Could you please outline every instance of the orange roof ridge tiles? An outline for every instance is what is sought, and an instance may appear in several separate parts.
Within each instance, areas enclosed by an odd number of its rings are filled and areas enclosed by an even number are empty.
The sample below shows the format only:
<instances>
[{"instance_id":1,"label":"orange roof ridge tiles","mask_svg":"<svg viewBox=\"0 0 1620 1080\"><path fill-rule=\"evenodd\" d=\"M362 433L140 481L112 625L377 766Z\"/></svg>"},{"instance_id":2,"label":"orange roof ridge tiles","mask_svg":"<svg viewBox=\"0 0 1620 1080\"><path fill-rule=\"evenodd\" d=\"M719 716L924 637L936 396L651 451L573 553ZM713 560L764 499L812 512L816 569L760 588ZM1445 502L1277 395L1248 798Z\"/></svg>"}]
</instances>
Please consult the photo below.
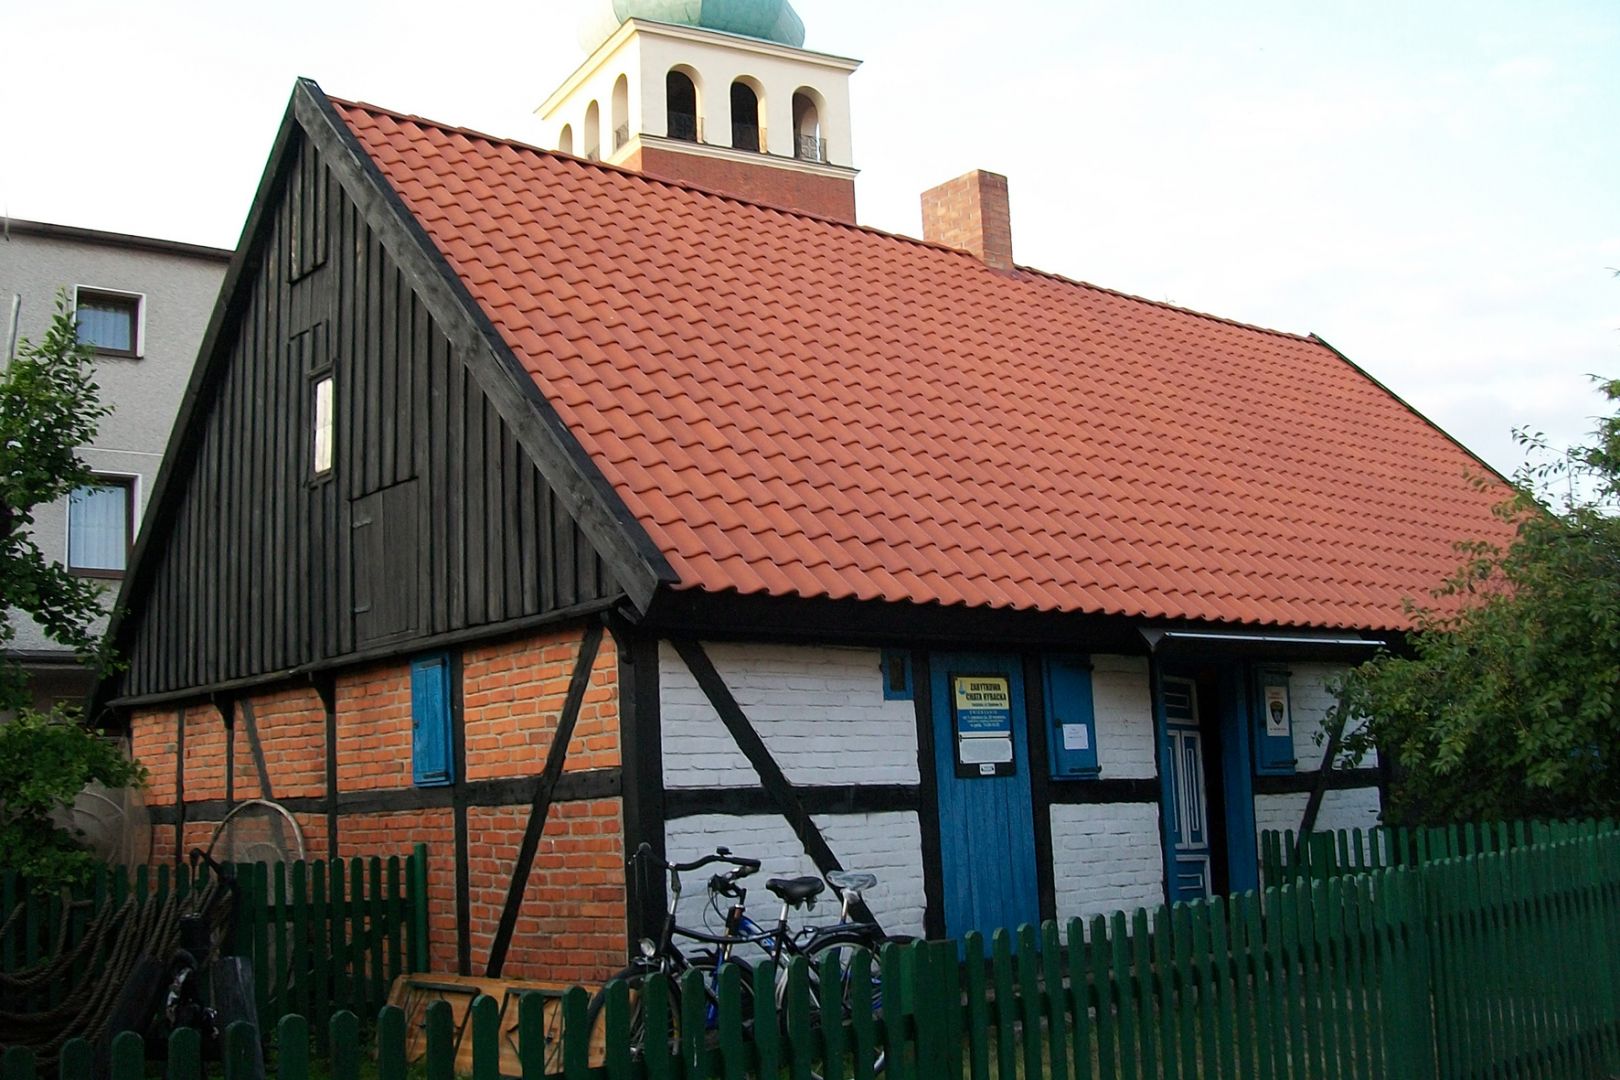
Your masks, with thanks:
<instances>
[{"instance_id":1,"label":"orange roof ridge tiles","mask_svg":"<svg viewBox=\"0 0 1620 1080\"><path fill-rule=\"evenodd\" d=\"M1490 512L1507 487L1466 482L1478 460L1319 339L1261 328L1033 270L987 271L971 256L906 237L751 202L367 106L335 102L340 117L677 577L675 589L1384 632L1410 626L1405 599L1421 599L1456 568L1455 540L1503 538L1508 527Z\"/></svg>"}]
</instances>

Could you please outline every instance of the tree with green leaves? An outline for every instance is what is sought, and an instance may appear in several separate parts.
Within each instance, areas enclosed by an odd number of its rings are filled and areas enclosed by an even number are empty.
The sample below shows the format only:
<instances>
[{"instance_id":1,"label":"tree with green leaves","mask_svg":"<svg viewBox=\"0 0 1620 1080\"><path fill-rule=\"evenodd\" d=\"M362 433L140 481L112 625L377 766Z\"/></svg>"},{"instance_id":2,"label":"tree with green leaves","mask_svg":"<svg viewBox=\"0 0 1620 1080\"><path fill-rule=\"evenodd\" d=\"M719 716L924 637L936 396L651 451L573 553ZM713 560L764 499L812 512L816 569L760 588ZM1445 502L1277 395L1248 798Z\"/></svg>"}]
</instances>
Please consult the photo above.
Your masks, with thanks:
<instances>
[{"instance_id":1,"label":"tree with green leaves","mask_svg":"<svg viewBox=\"0 0 1620 1080\"><path fill-rule=\"evenodd\" d=\"M1458 545L1465 559L1458 573L1438 591L1436 607L1413 607L1414 625L1406 651L1382 655L1351 672L1339 688L1338 717L1368 717L1366 724L1343 740L1351 760L1374 746L1393 763L1395 780L1386 818L1399 824L1431 824L1454 821L1561 818L1620 815L1620 467L1620 410L1600 420L1589 445L1554 453L1540 435L1517 434L1536 462L1516 476L1516 491L1496 512L1514 527L1506 546L1474 541ZM1598 383L1612 410L1620 409L1620 379Z\"/></svg>"},{"instance_id":2,"label":"tree with green leaves","mask_svg":"<svg viewBox=\"0 0 1620 1080\"><path fill-rule=\"evenodd\" d=\"M55 824L52 816L92 780L115 788L143 781L144 771L89 728L73 710L33 711L26 672L8 655L20 613L33 618L50 638L71 648L96 671L108 671L112 662L93 627L103 612L101 587L45 557L31 532L36 508L67 497L95 480L76 450L92 440L100 420L111 411L100 402L93 369L94 350L78 341L74 317L64 294L58 297L55 316L39 344L25 341L0 373L0 709L12 718L0 724L0 866L21 870L38 888L55 888L83 878L93 863L73 834Z\"/></svg>"}]
</instances>

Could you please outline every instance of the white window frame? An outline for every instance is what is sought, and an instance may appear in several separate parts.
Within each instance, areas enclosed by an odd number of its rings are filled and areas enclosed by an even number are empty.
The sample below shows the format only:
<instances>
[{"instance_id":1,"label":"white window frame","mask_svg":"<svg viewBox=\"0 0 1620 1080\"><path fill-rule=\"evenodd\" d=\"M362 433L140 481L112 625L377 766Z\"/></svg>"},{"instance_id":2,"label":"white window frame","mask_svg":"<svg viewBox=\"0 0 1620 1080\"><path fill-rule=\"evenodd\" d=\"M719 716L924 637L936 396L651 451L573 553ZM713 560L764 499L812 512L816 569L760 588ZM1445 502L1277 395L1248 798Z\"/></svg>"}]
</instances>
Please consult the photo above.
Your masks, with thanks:
<instances>
[{"instance_id":1,"label":"white window frame","mask_svg":"<svg viewBox=\"0 0 1620 1080\"><path fill-rule=\"evenodd\" d=\"M97 295L129 299L135 302L135 320L132 353L95 349L98 355L114 358L143 359L146 334L145 329L147 302L146 294L122 289L109 288L88 284L75 284L73 292L73 304L76 326L76 315L79 305L81 292L88 292Z\"/></svg>"},{"instance_id":2,"label":"white window frame","mask_svg":"<svg viewBox=\"0 0 1620 1080\"><path fill-rule=\"evenodd\" d=\"M336 387L334 375L330 370L313 378L311 385L311 427L312 479L320 480L330 476L333 471L336 449ZM323 389L325 390L326 406L323 425L322 408Z\"/></svg>"},{"instance_id":3,"label":"white window frame","mask_svg":"<svg viewBox=\"0 0 1620 1080\"><path fill-rule=\"evenodd\" d=\"M73 567L71 558L72 514L72 492L64 501L61 564L74 576L120 580L130 572L130 564L139 535L142 521L142 478L141 474L104 470L93 470L91 483L101 480L118 481L128 493L129 504L126 508L127 531L124 570L115 571Z\"/></svg>"}]
</instances>

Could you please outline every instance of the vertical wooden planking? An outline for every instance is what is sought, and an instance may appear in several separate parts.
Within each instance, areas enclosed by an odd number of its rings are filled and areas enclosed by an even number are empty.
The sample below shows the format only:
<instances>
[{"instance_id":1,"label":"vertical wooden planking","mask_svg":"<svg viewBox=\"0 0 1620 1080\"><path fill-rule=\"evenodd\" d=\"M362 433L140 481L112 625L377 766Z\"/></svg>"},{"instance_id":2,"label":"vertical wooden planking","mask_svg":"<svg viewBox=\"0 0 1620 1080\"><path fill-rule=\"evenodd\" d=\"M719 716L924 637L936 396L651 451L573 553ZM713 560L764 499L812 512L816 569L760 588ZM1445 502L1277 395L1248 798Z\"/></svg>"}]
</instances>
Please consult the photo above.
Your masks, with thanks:
<instances>
[{"instance_id":1,"label":"vertical wooden planking","mask_svg":"<svg viewBox=\"0 0 1620 1080\"><path fill-rule=\"evenodd\" d=\"M1068 1080L1068 1049L1069 1045L1066 998L1063 988L1063 974L1060 939L1057 924L1049 920L1042 924L1041 956L1043 968L1043 982L1046 1000L1048 1063L1046 1075L1053 1080ZM960 1069L951 1071L951 1075L960 1075ZM955 998L949 1003L955 1011ZM1144 977L1142 985L1146 988L1147 981Z\"/></svg>"},{"instance_id":2,"label":"vertical wooden planking","mask_svg":"<svg viewBox=\"0 0 1620 1080\"><path fill-rule=\"evenodd\" d=\"M407 1038L406 1016L402 1009L394 1006L385 1006L379 1011L377 1025L377 1060L379 1080L404 1080L408 1069L406 1048ZM536 1044L543 1042L536 1032Z\"/></svg>"},{"instance_id":3,"label":"vertical wooden planking","mask_svg":"<svg viewBox=\"0 0 1620 1080\"><path fill-rule=\"evenodd\" d=\"M348 912L351 924L347 957L350 971L347 1007L358 1014L367 1011L369 1006L367 999L368 984L365 971L366 951L366 930L365 921L366 905L364 892L365 866L362 857L356 856L350 860L348 881L350 890Z\"/></svg>"},{"instance_id":4,"label":"vertical wooden planking","mask_svg":"<svg viewBox=\"0 0 1620 1080\"><path fill-rule=\"evenodd\" d=\"M425 1012L425 1048L424 1063L425 1080L455 1080L454 1019L449 1001L438 999L429 1003ZM576 997L579 1001L580 1022L583 1027L583 991L575 991ZM570 1046L565 1007L565 1057ZM583 1039L576 1036L573 1041L583 1043ZM565 1006L569 1000L565 996Z\"/></svg>"},{"instance_id":5,"label":"vertical wooden planking","mask_svg":"<svg viewBox=\"0 0 1620 1080\"><path fill-rule=\"evenodd\" d=\"M333 1080L359 1080L359 1057L361 1048L358 1020L354 1013L347 1010L339 1010L333 1014L328 1026L329 1057ZM429 1007L429 1052L431 1057L434 1031L434 1006L444 1006L439 1015L439 1035L453 1063L454 1050L452 1041L447 1037L450 1017L449 1003L440 1001Z\"/></svg>"},{"instance_id":6,"label":"vertical wooden planking","mask_svg":"<svg viewBox=\"0 0 1620 1080\"><path fill-rule=\"evenodd\" d=\"M1159 1075L1153 969L1148 915L1146 909L1138 908L1132 913L1129 939L1132 950L1132 976L1135 993L1135 1008L1138 1019L1139 1056L1143 1075L1150 1078Z\"/></svg>"},{"instance_id":7,"label":"vertical wooden planking","mask_svg":"<svg viewBox=\"0 0 1620 1080\"><path fill-rule=\"evenodd\" d=\"M1151 942L1154 997L1157 1003L1158 1055L1162 1064L1162 1075L1168 1080L1174 1080L1183 1071L1180 1056L1177 1000L1178 984L1170 908L1164 904L1154 909ZM1189 1062L1185 1067L1190 1075L1195 1066Z\"/></svg>"},{"instance_id":8,"label":"vertical wooden planking","mask_svg":"<svg viewBox=\"0 0 1620 1080\"><path fill-rule=\"evenodd\" d=\"M776 969L769 959L756 966L754 973L754 1039L758 1076L777 1077L781 1068L780 1040L781 1022L776 1005ZM876 1047L874 1012L876 1005L872 999L872 970L870 957L864 951L857 954L852 972L851 997L852 1031L856 1049L854 1070L855 1080L871 1080ZM653 1030L653 1012L649 1011L649 1033ZM665 1075L674 1076L671 1069Z\"/></svg>"},{"instance_id":9,"label":"vertical wooden planking","mask_svg":"<svg viewBox=\"0 0 1620 1080\"><path fill-rule=\"evenodd\" d=\"M1018 951L1016 957L1016 967L1021 1020L1021 1056L1024 1076L1042 1076L1042 1013L1039 980L1040 960L1035 929L1025 922L1018 929Z\"/></svg>"},{"instance_id":10,"label":"vertical wooden planking","mask_svg":"<svg viewBox=\"0 0 1620 1080\"><path fill-rule=\"evenodd\" d=\"M538 990L521 993L518 1000L518 1049L521 1080L542 1080L547 1071L548 1051L545 1010L546 996ZM650 1029L644 1032L644 1048L650 1062L656 1044L652 1043Z\"/></svg>"},{"instance_id":11,"label":"vertical wooden planking","mask_svg":"<svg viewBox=\"0 0 1620 1080\"><path fill-rule=\"evenodd\" d=\"M332 987L333 976L330 965L331 947L326 878L328 863L322 859L312 863L311 880L311 907L310 930L313 978L309 1002L309 1016L318 1040L324 1040L328 1032L327 1025L331 1012L329 1004L333 998Z\"/></svg>"},{"instance_id":12,"label":"vertical wooden planking","mask_svg":"<svg viewBox=\"0 0 1620 1080\"><path fill-rule=\"evenodd\" d=\"M994 986L997 1068L998 1077L1014 1077L1017 1072L1015 995L1011 953L1011 938L1006 928L999 928L992 933L992 970Z\"/></svg>"},{"instance_id":13,"label":"vertical wooden planking","mask_svg":"<svg viewBox=\"0 0 1620 1080\"><path fill-rule=\"evenodd\" d=\"M1233 998L1236 989L1229 984L1232 952L1225 901L1222 897L1216 896L1207 901L1210 927L1210 961L1208 985L1211 989L1216 1018L1218 1061L1216 1069L1211 1070L1206 1063L1205 1073L1220 1077L1247 1076L1234 1073L1235 1039L1235 1010Z\"/></svg>"},{"instance_id":14,"label":"vertical wooden planking","mask_svg":"<svg viewBox=\"0 0 1620 1080\"><path fill-rule=\"evenodd\" d=\"M111 1045L110 1066L110 1080L144 1080L144 1051L141 1037L133 1031L124 1031L113 1037Z\"/></svg>"},{"instance_id":15,"label":"vertical wooden planking","mask_svg":"<svg viewBox=\"0 0 1620 1080\"><path fill-rule=\"evenodd\" d=\"M410 894L411 934L409 942L409 971L424 972L430 968L429 935L429 901L427 884L428 876L428 850L426 844L418 843L410 857Z\"/></svg>"},{"instance_id":16,"label":"vertical wooden planking","mask_svg":"<svg viewBox=\"0 0 1620 1080\"><path fill-rule=\"evenodd\" d=\"M254 1026L245 1021L239 1020L230 1024L225 1030L223 1071L225 1080L256 1080L261 1062L258 1033ZM356 1075L357 1068L345 1073L339 1071L337 1057L334 1053L333 1070L334 1077ZM353 1040L358 1041L357 1031Z\"/></svg>"},{"instance_id":17,"label":"vertical wooden planking","mask_svg":"<svg viewBox=\"0 0 1620 1080\"><path fill-rule=\"evenodd\" d=\"M1108 938L1108 922L1105 916L1097 915L1090 921L1090 934L1086 943L1090 964L1095 1004L1095 1022L1099 1075L1104 1080L1108 1080L1121 1075L1114 1038L1117 1027L1114 1010L1115 994L1110 969L1111 951Z\"/></svg>"},{"instance_id":18,"label":"vertical wooden planking","mask_svg":"<svg viewBox=\"0 0 1620 1080\"><path fill-rule=\"evenodd\" d=\"M94 1066L94 1045L86 1038L73 1038L63 1044L58 1062L57 1080L88 1080L93 1076ZM20 1080L36 1080L31 1062L28 1070ZM175 1059L171 1049L171 1062ZM0 1072L5 1072L4 1068L0 1066Z\"/></svg>"},{"instance_id":19,"label":"vertical wooden planking","mask_svg":"<svg viewBox=\"0 0 1620 1080\"><path fill-rule=\"evenodd\" d=\"M305 1080L309 1075L309 1060L310 1042L308 1021L302 1015L290 1014L281 1018L277 1026L276 1047L278 1074L281 1080ZM399 1009L386 1010L379 1020L378 1034L379 1080L404 1080L404 1015Z\"/></svg>"},{"instance_id":20,"label":"vertical wooden planking","mask_svg":"<svg viewBox=\"0 0 1620 1080\"><path fill-rule=\"evenodd\" d=\"M822 954L816 980L818 1010L820 1014L822 1073L823 1080L845 1080L844 1066L846 1059L843 1016L846 992L845 975L839 950L829 949ZM736 1037L741 1044L743 1011L740 995L731 1013L737 1018ZM743 1077L746 1070L746 1055L740 1052L736 1056L738 1061L737 1078ZM723 999L721 1015L723 1022L726 1015ZM728 965L729 972L735 965Z\"/></svg>"},{"instance_id":21,"label":"vertical wooden planking","mask_svg":"<svg viewBox=\"0 0 1620 1080\"><path fill-rule=\"evenodd\" d=\"M1254 1031L1255 1008L1259 992L1259 978L1256 973L1255 963L1257 942L1250 936L1256 895L1252 890L1233 896L1230 908L1230 934L1233 954L1231 967L1233 1012L1237 1041L1237 1075L1246 1078L1258 1077L1260 1072L1256 1054Z\"/></svg>"},{"instance_id":22,"label":"vertical wooden planking","mask_svg":"<svg viewBox=\"0 0 1620 1080\"><path fill-rule=\"evenodd\" d=\"M369 984L367 1003L370 1010L378 1009L385 1003L388 987L386 969L385 942L388 936L388 924L386 918L386 895L383 888L382 863L380 857L372 856L368 863L368 895L366 899L366 930L369 940L370 953L368 966Z\"/></svg>"},{"instance_id":23,"label":"vertical wooden planking","mask_svg":"<svg viewBox=\"0 0 1620 1080\"><path fill-rule=\"evenodd\" d=\"M406 967L403 957L403 907L402 896L403 884L401 863L398 855L389 856L387 864L386 899L383 916L386 928L386 985L390 987Z\"/></svg>"},{"instance_id":24,"label":"vertical wooden planking","mask_svg":"<svg viewBox=\"0 0 1620 1080\"><path fill-rule=\"evenodd\" d=\"M274 959L274 967L270 973L271 1003L269 1018L276 1020L294 1010L290 998L290 986L292 969L289 945L291 935L292 917L288 878L289 866L285 863L279 862L273 865L273 888L275 907L271 955ZM262 1030L270 1030L268 1020Z\"/></svg>"},{"instance_id":25,"label":"vertical wooden planking","mask_svg":"<svg viewBox=\"0 0 1620 1080\"><path fill-rule=\"evenodd\" d=\"M796 955L789 960L786 972L787 977L785 1003L787 1040L788 1074L795 1080L815 1080L813 1068L815 1047L809 990L809 970L806 958L802 955ZM898 1065L897 1054L890 1059L891 1066Z\"/></svg>"},{"instance_id":26,"label":"vertical wooden planking","mask_svg":"<svg viewBox=\"0 0 1620 1080\"><path fill-rule=\"evenodd\" d=\"M1225 1076L1220 1067L1217 1006L1218 992L1216 987L1211 942L1210 907L1208 901L1200 900L1188 905L1191 934L1191 946L1195 967L1193 972L1197 987L1197 1018L1201 1074L1212 1078Z\"/></svg>"},{"instance_id":27,"label":"vertical wooden planking","mask_svg":"<svg viewBox=\"0 0 1620 1080\"><path fill-rule=\"evenodd\" d=\"M970 1080L990 1080L990 1034L989 983L986 976L986 960L982 935L976 930L965 935L962 943L966 981L967 1033L968 1041L968 1068ZM1080 1009L1084 1009L1083 983L1081 987ZM1071 955L1078 955L1073 944L1075 939L1071 936ZM855 1080L870 1080L857 1072Z\"/></svg>"},{"instance_id":28,"label":"vertical wooden planking","mask_svg":"<svg viewBox=\"0 0 1620 1080\"><path fill-rule=\"evenodd\" d=\"M493 997L479 993L470 1004L470 1035L472 1043L473 1080L500 1080L500 1049L499 1008ZM622 1023L624 1013L623 982L616 984L620 998L619 1017ZM620 1052L627 1051L628 1034L621 1032Z\"/></svg>"}]
</instances>

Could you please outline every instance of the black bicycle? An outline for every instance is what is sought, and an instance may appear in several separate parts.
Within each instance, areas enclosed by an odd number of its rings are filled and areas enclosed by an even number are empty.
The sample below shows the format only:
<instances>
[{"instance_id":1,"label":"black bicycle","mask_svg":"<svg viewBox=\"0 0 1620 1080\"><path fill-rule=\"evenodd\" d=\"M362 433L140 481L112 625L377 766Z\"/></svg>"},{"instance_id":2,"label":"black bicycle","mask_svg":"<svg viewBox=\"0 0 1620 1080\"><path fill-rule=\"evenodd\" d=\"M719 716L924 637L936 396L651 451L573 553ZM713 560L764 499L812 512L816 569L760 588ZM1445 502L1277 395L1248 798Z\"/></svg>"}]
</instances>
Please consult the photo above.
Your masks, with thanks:
<instances>
[{"instance_id":1,"label":"black bicycle","mask_svg":"<svg viewBox=\"0 0 1620 1080\"><path fill-rule=\"evenodd\" d=\"M851 906L878 880L870 874L829 874L827 880L811 876L769 879L764 886L782 902L774 927L761 925L746 914L747 890L741 882L759 871L760 860L736 857L725 847L690 863L668 863L643 844L629 861L631 872L668 872L668 909L657 939L641 939L636 960L612 977L627 984L631 1005L629 1041L632 1055L640 1056L646 1049L646 1027L641 994L650 975L668 976L670 1050L680 1043L682 976L693 969L702 973L705 1000L702 1011L706 1046L718 1041L720 981L728 965L739 969L746 1029L751 1026L754 987L752 962L736 954L740 948L753 947L773 962L776 973L775 996L778 1007L785 1004L788 959L803 955L810 964L810 994L813 1017L820 1023L825 996L843 1020L848 1017L850 961L857 949L875 953L887 940L877 925L851 919ZM719 932L679 925L676 918L682 891L681 875L717 864L731 867L708 878L709 906L723 918ZM793 910L813 905L830 882L843 896L839 922L793 930L788 921ZM835 993L824 995L819 984L821 958L836 952L842 984ZM593 1034L604 1017L606 988L594 995L586 1015ZM698 944L690 953L676 945L677 938ZM726 911L720 913L720 900L730 901Z\"/></svg>"}]
</instances>

